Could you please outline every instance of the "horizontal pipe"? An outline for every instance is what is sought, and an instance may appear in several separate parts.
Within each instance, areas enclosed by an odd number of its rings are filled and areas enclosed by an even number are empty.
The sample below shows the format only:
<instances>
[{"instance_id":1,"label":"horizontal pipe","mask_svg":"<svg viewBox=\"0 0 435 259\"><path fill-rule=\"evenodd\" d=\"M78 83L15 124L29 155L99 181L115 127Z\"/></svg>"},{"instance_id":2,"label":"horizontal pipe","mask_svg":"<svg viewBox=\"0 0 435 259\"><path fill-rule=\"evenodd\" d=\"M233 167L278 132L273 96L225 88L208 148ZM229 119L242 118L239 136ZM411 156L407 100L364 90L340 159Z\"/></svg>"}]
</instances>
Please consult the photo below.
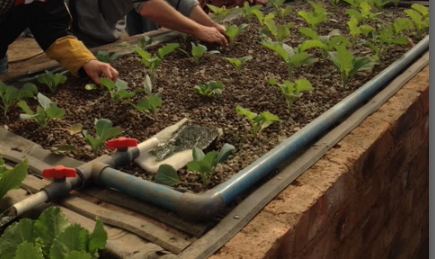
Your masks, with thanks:
<instances>
[{"instance_id":1,"label":"horizontal pipe","mask_svg":"<svg viewBox=\"0 0 435 259\"><path fill-rule=\"evenodd\" d=\"M17 203L12 206L15 210L16 212L16 216L18 216L25 212L30 210L40 204L44 203L48 201L48 196L46 192L44 191L40 191L37 193L32 195L21 201Z\"/></svg>"}]
</instances>

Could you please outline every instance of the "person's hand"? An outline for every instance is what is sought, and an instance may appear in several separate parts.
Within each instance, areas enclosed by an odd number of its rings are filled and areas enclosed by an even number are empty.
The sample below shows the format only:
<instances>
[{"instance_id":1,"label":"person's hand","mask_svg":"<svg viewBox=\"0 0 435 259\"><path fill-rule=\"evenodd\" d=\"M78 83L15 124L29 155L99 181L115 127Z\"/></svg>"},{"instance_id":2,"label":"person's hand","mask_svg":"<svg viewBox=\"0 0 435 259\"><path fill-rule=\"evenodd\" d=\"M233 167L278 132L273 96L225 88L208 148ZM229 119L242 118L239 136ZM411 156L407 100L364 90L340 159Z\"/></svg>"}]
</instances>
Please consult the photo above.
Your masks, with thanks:
<instances>
[{"instance_id":1,"label":"person's hand","mask_svg":"<svg viewBox=\"0 0 435 259\"><path fill-rule=\"evenodd\" d=\"M201 26L197 33L193 35L199 39L199 40L211 43L215 43L226 46L228 45L228 41L224 34L224 33L222 33L215 27ZM221 31L223 29L223 32L225 32L225 29L221 27Z\"/></svg>"},{"instance_id":2,"label":"person's hand","mask_svg":"<svg viewBox=\"0 0 435 259\"><path fill-rule=\"evenodd\" d=\"M104 76L104 77L112 80L116 80L119 74L117 70L115 69L109 64L96 60L90 60L83 65L83 68L87 75L94 81L96 85L101 85L100 80L100 76Z\"/></svg>"}]
</instances>

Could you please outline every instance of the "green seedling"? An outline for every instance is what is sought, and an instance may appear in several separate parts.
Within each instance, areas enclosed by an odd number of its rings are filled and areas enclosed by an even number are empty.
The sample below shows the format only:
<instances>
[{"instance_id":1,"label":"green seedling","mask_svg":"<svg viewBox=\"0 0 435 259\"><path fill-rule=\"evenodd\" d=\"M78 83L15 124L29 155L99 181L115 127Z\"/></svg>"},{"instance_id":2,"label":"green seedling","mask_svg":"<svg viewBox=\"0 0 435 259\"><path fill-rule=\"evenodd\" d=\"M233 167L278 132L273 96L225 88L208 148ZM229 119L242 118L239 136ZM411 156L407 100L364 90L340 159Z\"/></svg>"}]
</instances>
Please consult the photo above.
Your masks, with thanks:
<instances>
[{"instance_id":1,"label":"green seedling","mask_svg":"<svg viewBox=\"0 0 435 259\"><path fill-rule=\"evenodd\" d=\"M258 137L261 132L270 125L275 122L280 122L279 118L275 115L267 111L265 111L259 114L252 112L248 109L246 109L240 106L236 106L236 113L247 118L251 126L252 132L254 135Z\"/></svg>"},{"instance_id":2,"label":"green seedling","mask_svg":"<svg viewBox=\"0 0 435 259\"><path fill-rule=\"evenodd\" d=\"M340 0L347 3L352 6L352 7L357 8L359 7L360 3L367 1L365 0Z\"/></svg>"},{"instance_id":3,"label":"green seedling","mask_svg":"<svg viewBox=\"0 0 435 259\"><path fill-rule=\"evenodd\" d=\"M130 102L131 105L137 110L144 113L147 117L154 120L157 118L157 114L158 108L160 108L162 104L161 92L159 92L154 95L152 93L152 88L153 90L152 83L150 78L147 74L143 83L143 91L147 96L147 97L140 99L137 104L132 103Z\"/></svg>"},{"instance_id":4,"label":"green seedling","mask_svg":"<svg viewBox=\"0 0 435 259\"><path fill-rule=\"evenodd\" d=\"M7 116L7 114L11 106L17 103L18 101L23 100L27 98L31 98L35 96L38 91L36 86L32 83L28 83L24 84L22 88L18 90L18 89L13 86L9 86L5 84L0 80L0 97L2 102L0 105L0 107L3 111L4 116Z\"/></svg>"},{"instance_id":5,"label":"green seedling","mask_svg":"<svg viewBox=\"0 0 435 259\"><path fill-rule=\"evenodd\" d=\"M429 27L429 8L425 6L418 4L412 4L410 9L404 10L405 14L414 22L416 30L417 30L417 36L421 36Z\"/></svg>"},{"instance_id":6,"label":"green seedling","mask_svg":"<svg viewBox=\"0 0 435 259\"><path fill-rule=\"evenodd\" d=\"M376 61L381 61L384 55L388 49L390 45L406 45L409 43L407 37L401 35L395 34L393 26L389 25L383 25L378 31L374 31L370 32L368 36L371 40L365 42L373 52L372 58Z\"/></svg>"},{"instance_id":7,"label":"green seedling","mask_svg":"<svg viewBox=\"0 0 435 259\"><path fill-rule=\"evenodd\" d=\"M211 15L216 22L221 23L225 18L227 16L234 10L230 9L227 9L225 5L221 6L223 7L218 7L210 4L206 4L206 5L209 9L211 11Z\"/></svg>"},{"instance_id":8,"label":"green seedling","mask_svg":"<svg viewBox=\"0 0 435 259\"><path fill-rule=\"evenodd\" d=\"M329 0L329 2L335 11L337 9L338 5L341 1L342 0Z\"/></svg>"},{"instance_id":9,"label":"green seedling","mask_svg":"<svg viewBox=\"0 0 435 259\"><path fill-rule=\"evenodd\" d=\"M371 0L372 5L376 8L378 12L383 12L383 9L385 5L393 1L389 0Z\"/></svg>"},{"instance_id":10,"label":"green seedling","mask_svg":"<svg viewBox=\"0 0 435 259\"><path fill-rule=\"evenodd\" d=\"M274 15L268 14L264 19L263 23L264 27L260 30L260 34L263 39L266 38L280 42L283 42L290 34L290 29L294 26L293 22L281 25L282 24L276 24L274 19Z\"/></svg>"},{"instance_id":11,"label":"green seedling","mask_svg":"<svg viewBox=\"0 0 435 259\"><path fill-rule=\"evenodd\" d=\"M28 163L26 159L16 165L11 169L9 169L5 166L5 162L0 155L0 200L4 196L5 196L7 192L13 189L19 189L22 182L27 175L27 173Z\"/></svg>"},{"instance_id":12,"label":"green seedling","mask_svg":"<svg viewBox=\"0 0 435 259\"><path fill-rule=\"evenodd\" d=\"M115 60L119 59L122 55L121 53L113 53L111 56L110 53L107 51L100 50L96 53L96 57L99 61L103 62L108 63Z\"/></svg>"},{"instance_id":13,"label":"green seedling","mask_svg":"<svg viewBox=\"0 0 435 259\"><path fill-rule=\"evenodd\" d=\"M376 61L371 58L367 57L354 57L353 52L349 51L343 46L335 46L337 51L329 52L330 58L334 66L340 74L341 81L341 85L343 88L347 88L349 81L357 72L366 70L370 70L376 65Z\"/></svg>"},{"instance_id":14,"label":"green seedling","mask_svg":"<svg viewBox=\"0 0 435 259\"><path fill-rule=\"evenodd\" d=\"M306 79L300 79L293 82L287 81L289 80L284 80L283 83L278 83L276 79L275 78L271 78L268 80L269 84L270 84L274 86L278 86L282 94L285 98L289 113L291 113L292 107L295 101L296 100L302 96L304 91L310 91L314 90L310 82Z\"/></svg>"},{"instance_id":15,"label":"green seedling","mask_svg":"<svg viewBox=\"0 0 435 259\"><path fill-rule=\"evenodd\" d=\"M290 14L293 10L293 7L289 5L284 8L282 8L282 6L285 2L285 0L268 0L268 3L272 5L275 10L275 14L283 18Z\"/></svg>"},{"instance_id":16,"label":"green seedling","mask_svg":"<svg viewBox=\"0 0 435 259\"><path fill-rule=\"evenodd\" d=\"M110 120L106 119L102 118L104 119L95 119L94 123L95 137L92 136L87 130L83 130L82 133L86 141L91 148L95 155L97 154L99 150L105 143L108 139L116 137L122 134L122 129L119 127L113 127L112 123Z\"/></svg>"},{"instance_id":17,"label":"green seedling","mask_svg":"<svg viewBox=\"0 0 435 259\"><path fill-rule=\"evenodd\" d=\"M242 70L242 67L247 61L252 60L252 56L250 55L245 56L240 58L224 58L224 60L228 61L235 69L238 74L240 74Z\"/></svg>"},{"instance_id":18,"label":"green seedling","mask_svg":"<svg viewBox=\"0 0 435 259\"><path fill-rule=\"evenodd\" d=\"M215 171L215 167L220 163L224 163L235 149L235 147L227 143L225 143L219 152L211 151L206 154L200 149L195 147L192 152L193 160L187 164L187 168L192 171L200 175L203 184L207 187L210 182L210 180L213 175ZM166 185L170 186L174 186L177 184L184 183L186 182L181 181L175 169L169 165L165 164L160 166L156 174L155 182Z\"/></svg>"},{"instance_id":19,"label":"green seedling","mask_svg":"<svg viewBox=\"0 0 435 259\"><path fill-rule=\"evenodd\" d=\"M383 13L379 12L372 12L372 6L366 2L361 2L359 5L358 9L350 8L352 9L347 9L346 12L350 17L353 17L363 24L367 24L370 20L371 21L381 14Z\"/></svg>"},{"instance_id":20,"label":"green seedling","mask_svg":"<svg viewBox=\"0 0 435 259\"><path fill-rule=\"evenodd\" d=\"M248 26L248 24L242 24L238 25L231 25L226 27L226 32L225 32L228 37L229 41L229 44L232 46L236 43L235 40L237 36L243 33L247 30Z\"/></svg>"},{"instance_id":21,"label":"green seedling","mask_svg":"<svg viewBox=\"0 0 435 259\"><path fill-rule=\"evenodd\" d=\"M137 48L143 49L152 44L153 39L151 37L147 36L143 36L142 38L138 39L138 41L136 43Z\"/></svg>"},{"instance_id":22,"label":"green seedling","mask_svg":"<svg viewBox=\"0 0 435 259\"><path fill-rule=\"evenodd\" d=\"M127 82L118 78L114 83L111 79L104 78L100 78L101 85L107 89L110 94L111 98L113 102L116 102L134 97L136 93L128 91L129 87Z\"/></svg>"},{"instance_id":23,"label":"green seedling","mask_svg":"<svg viewBox=\"0 0 435 259\"><path fill-rule=\"evenodd\" d=\"M24 218L12 224L6 228L0 240L0 258L28 258L41 259L58 258L71 259L75 258L88 259L94 259L99 258L99 251L105 248L107 238L107 234L105 230L102 221L97 218L93 231L90 233L83 227L78 224L73 224L69 223L59 207L53 206L43 211L40 215L38 219L34 220Z\"/></svg>"},{"instance_id":24,"label":"green seedling","mask_svg":"<svg viewBox=\"0 0 435 259\"><path fill-rule=\"evenodd\" d=\"M61 118L65 115L65 109L59 108L56 102L52 102L49 98L39 92L37 95L37 99L40 106L38 106L35 113L30 109L25 101L21 100L17 104L26 114L20 114L20 118L24 120L30 119L36 122L42 127L47 126L50 120Z\"/></svg>"},{"instance_id":25,"label":"green seedling","mask_svg":"<svg viewBox=\"0 0 435 259\"><path fill-rule=\"evenodd\" d=\"M353 15L347 23L350 35L351 35L351 44L354 45L356 44L357 40L358 39L362 36L360 35L366 35L370 32L374 30L374 29L372 26L363 24L363 25L358 26L359 22Z\"/></svg>"},{"instance_id":26,"label":"green seedling","mask_svg":"<svg viewBox=\"0 0 435 259\"><path fill-rule=\"evenodd\" d=\"M311 65L319 59L313 57L305 51L300 52L296 52L293 48L286 44L278 42L262 42L262 45L269 49L273 50L277 55L281 57L287 67L290 82L293 79L294 69L301 66L306 65Z\"/></svg>"},{"instance_id":27,"label":"green seedling","mask_svg":"<svg viewBox=\"0 0 435 259\"><path fill-rule=\"evenodd\" d=\"M313 48L319 48L321 51L323 59L326 59L328 56L328 52L334 50L334 46L341 45L346 46L350 44L346 37L343 36L339 30L332 30L328 35L324 35L320 36L313 29L306 27L300 27L298 31L306 38L298 47L298 51L304 51Z\"/></svg>"},{"instance_id":28,"label":"green seedling","mask_svg":"<svg viewBox=\"0 0 435 259\"><path fill-rule=\"evenodd\" d=\"M40 75L37 77L37 81L42 84L45 84L49 89L51 93L55 93L57 89L58 86L65 83L67 79L67 77L61 73L53 73L47 70L46 70L44 74Z\"/></svg>"},{"instance_id":29,"label":"green seedling","mask_svg":"<svg viewBox=\"0 0 435 259\"><path fill-rule=\"evenodd\" d=\"M196 94L207 97L210 97L215 96L219 98L222 96L223 87L223 83L219 81L210 81L200 85L196 85L194 88Z\"/></svg>"},{"instance_id":30,"label":"green seedling","mask_svg":"<svg viewBox=\"0 0 435 259\"><path fill-rule=\"evenodd\" d=\"M323 6L321 2L317 2L309 1L308 2L314 10L310 12L302 11L298 11L298 15L302 17L305 21L312 29L316 29L318 25L328 20L327 15L326 9Z\"/></svg>"},{"instance_id":31,"label":"green seedling","mask_svg":"<svg viewBox=\"0 0 435 259\"><path fill-rule=\"evenodd\" d=\"M407 18L398 18L394 20L393 25L395 35L401 35L405 32L414 30L415 28L414 24L411 19Z\"/></svg>"},{"instance_id":32,"label":"green seedling","mask_svg":"<svg viewBox=\"0 0 435 259\"><path fill-rule=\"evenodd\" d=\"M162 62L165 56L173 52L180 47L178 43L170 43L165 45L158 49L156 54L154 55L153 55L149 52L140 48L136 48L135 51L141 58L141 62L149 71L150 76L153 83L156 84L156 75L157 77L156 71L158 67Z\"/></svg>"},{"instance_id":33,"label":"green seedling","mask_svg":"<svg viewBox=\"0 0 435 259\"><path fill-rule=\"evenodd\" d=\"M201 43L196 44L193 42L191 42L191 50L190 54L186 51L182 49L179 49L181 52L188 56L192 56L193 58L194 63L199 64L200 60L206 55L213 54L219 54L220 52L216 50L214 50L208 51L207 47L205 45L199 44Z\"/></svg>"},{"instance_id":34,"label":"green seedling","mask_svg":"<svg viewBox=\"0 0 435 259\"><path fill-rule=\"evenodd\" d=\"M250 23L253 16L256 16L257 18L262 15L260 15L262 6L260 5L255 5L251 6L248 1L245 1L242 7L236 9L232 9L234 10L241 14L241 15L247 19L248 23Z\"/></svg>"}]
</instances>

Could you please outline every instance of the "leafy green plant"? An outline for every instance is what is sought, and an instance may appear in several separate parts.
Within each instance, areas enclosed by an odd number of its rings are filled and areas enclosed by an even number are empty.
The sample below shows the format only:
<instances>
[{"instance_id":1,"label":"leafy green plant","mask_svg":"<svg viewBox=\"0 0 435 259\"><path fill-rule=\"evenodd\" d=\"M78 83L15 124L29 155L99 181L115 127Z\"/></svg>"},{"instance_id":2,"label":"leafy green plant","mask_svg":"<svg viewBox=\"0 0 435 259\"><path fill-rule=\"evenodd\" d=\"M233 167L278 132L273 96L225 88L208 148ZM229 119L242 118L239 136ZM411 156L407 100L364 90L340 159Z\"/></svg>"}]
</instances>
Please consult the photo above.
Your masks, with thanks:
<instances>
[{"instance_id":1,"label":"leafy green plant","mask_svg":"<svg viewBox=\"0 0 435 259\"><path fill-rule=\"evenodd\" d=\"M178 43L168 43L163 46L157 50L157 54L153 55L149 52L140 48L136 48L135 51L141 58L141 62L149 71L150 76L153 83L155 84L157 82L155 81L157 74L156 76L156 71L158 67L162 62L165 56L173 52L180 47Z\"/></svg>"},{"instance_id":2,"label":"leafy green plant","mask_svg":"<svg viewBox=\"0 0 435 259\"><path fill-rule=\"evenodd\" d=\"M329 0L329 2L335 11L337 9L338 5L339 4L341 0Z\"/></svg>"},{"instance_id":3,"label":"leafy green plant","mask_svg":"<svg viewBox=\"0 0 435 259\"><path fill-rule=\"evenodd\" d=\"M253 16L255 16L258 18L259 16L262 16L261 7L263 6L259 5L253 5L251 6L248 1L245 1L242 7L233 9L239 13L247 19L248 23L250 23ZM261 12L261 15L260 14Z\"/></svg>"},{"instance_id":4,"label":"leafy green plant","mask_svg":"<svg viewBox=\"0 0 435 259\"><path fill-rule=\"evenodd\" d=\"M118 102L118 101L134 97L136 93L128 91L129 87L127 82L119 78L115 80L115 82L110 79L104 78L100 78L101 85L107 89L109 91L111 98L113 102Z\"/></svg>"},{"instance_id":5,"label":"leafy green plant","mask_svg":"<svg viewBox=\"0 0 435 259\"><path fill-rule=\"evenodd\" d=\"M97 51L96 55L95 55L98 60L102 62L109 63L111 61L113 61L121 57L123 55L120 53L116 52L111 55L108 51L98 50L100 51Z\"/></svg>"},{"instance_id":6,"label":"leafy green plant","mask_svg":"<svg viewBox=\"0 0 435 259\"><path fill-rule=\"evenodd\" d=\"M138 41L136 43L136 47L142 49L143 49L148 46L152 44L153 39L150 37L146 35L147 36L144 36L138 39Z\"/></svg>"},{"instance_id":7,"label":"leafy green plant","mask_svg":"<svg viewBox=\"0 0 435 259\"><path fill-rule=\"evenodd\" d=\"M308 2L314 10L310 12L302 11L298 11L298 15L302 17L312 29L316 29L319 24L328 20L327 15L326 9L322 7L324 5L320 2L318 2L308 1Z\"/></svg>"},{"instance_id":8,"label":"leafy green plant","mask_svg":"<svg viewBox=\"0 0 435 259\"><path fill-rule=\"evenodd\" d=\"M285 24L276 24L274 19L274 15L269 14L264 18L263 23L264 27L260 30L260 34L262 38L269 38L272 40L278 41L279 42L283 42L290 34L290 29L294 26L293 22Z\"/></svg>"},{"instance_id":9,"label":"leafy green plant","mask_svg":"<svg viewBox=\"0 0 435 259\"><path fill-rule=\"evenodd\" d=\"M429 28L429 8L420 4L412 4L410 9L403 10L408 17L412 18L411 19L414 23L417 31L417 35L420 36Z\"/></svg>"},{"instance_id":10,"label":"leafy green plant","mask_svg":"<svg viewBox=\"0 0 435 259\"><path fill-rule=\"evenodd\" d=\"M22 88L18 89L13 86L9 86L5 84L0 80L0 96L2 103L0 103L0 108L3 110L3 114L6 116L11 106L17 103L17 102L26 98L30 98L35 96L38 91L36 86L32 83L28 83L24 84Z\"/></svg>"},{"instance_id":11,"label":"leafy green plant","mask_svg":"<svg viewBox=\"0 0 435 259\"><path fill-rule=\"evenodd\" d=\"M191 42L191 50L190 54L186 51L180 48L179 50L183 53L188 56L192 56L193 57L193 61L197 64L199 64L200 60L206 55L211 54L219 54L220 52L216 50L214 50L208 51L207 47L205 45L199 44L201 43L196 44L193 42Z\"/></svg>"},{"instance_id":12,"label":"leafy green plant","mask_svg":"<svg viewBox=\"0 0 435 259\"><path fill-rule=\"evenodd\" d=\"M350 35L351 35L351 44L354 45L355 45L358 38L360 38L361 35L366 35L370 32L374 30L374 29L372 26L363 24L363 25L358 26L359 22L353 15L347 23Z\"/></svg>"},{"instance_id":13,"label":"leafy green plant","mask_svg":"<svg viewBox=\"0 0 435 259\"><path fill-rule=\"evenodd\" d=\"M228 61L235 69L239 75L241 73L242 67L247 61L252 60L252 56L250 55L245 56L240 58L224 58L224 60Z\"/></svg>"},{"instance_id":14,"label":"leafy green plant","mask_svg":"<svg viewBox=\"0 0 435 259\"><path fill-rule=\"evenodd\" d=\"M329 52L330 58L336 68L340 74L342 88L347 88L349 80L354 76L357 72L365 70L370 70L376 65L376 61L369 57L354 57L353 52L349 51L343 46L335 46L337 51L333 51Z\"/></svg>"},{"instance_id":15,"label":"leafy green plant","mask_svg":"<svg viewBox=\"0 0 435 259\"><path fill-rule=\"evenodd\" d=\"M391 2L391 0L371 0L371 4L379 11L377 12L382 12L385 5Z\"/></svg>"},{"instance_id":16,"label":"leafy green plant","mask_svg":"<svg viewBox=\"0 0 435 259\"><path fill-rule=\"evenodd\" d=\"M58 85L66 83L67 77L61 73L53 73L47 70L46 70L44 74L40 75L37 77L37 81L42 84L44 84L48 87L51 92L52 93L56 92Z\"/></svg>"},{"instance_id":17,"label":"leafy green plant","mask_svg":"<svg viewBox=\"0 0 435 259\"><path fill-rule=\"evenodd\" d=\"M290 46L286 44L278 42L268 42L262 41L262 45L269 49L273 50L276 54L282 58L287 67L289 77L288 80L293 80L294 69L301 66L306 65L311 65L319 59L313 57L308 53L304 51L298 52Z\"/></svg>"},{"instance_id":18,"label":"leafy green plant","mask_svg":"<svg viewBox=\"0 0 435 259\"><path fill-rule=\"evenodd\" d=\"M95 155L96 154L97 154L99 150L104 144L108 139L116 137L122 134L122 129L119 127L113 127L112 123L110 120L106 119L102 118L104 119L95 119L94 124L95 133L95 137L92 136L87 130L83 130L82 133L86 141L91 148Z\"/></svg>"},{"instance_id":19,"label":"leafy green plant","mask_svg":"<svg viewBox=\"0 0 435 259\"><path fill-rule=\"evenodd\" d=\"M222 96L223 87L223 83L219 81L208 81L210 82L206 82L200 85L197 85L193 88L195 89L195 93L202 96L210 97L214 96L218 97L218 98Z\"/></svg>"},{"instance_id":20,"label":"leafy green plant","mask_svg":"<svg viewBox=\"0 0 435 259\"><path fill-rule=\"evenodd\" d=\"M353 8L349 9L346 10L346 13L351 17L353 17L363 24L367 24L370 20L371 21L381 14L381 12L372 12L372 6L368 3L364 1L359 4L359 5L357 9Z\"/></svg>"},{"instance_id":21,"label":"leafy green plant","mask_svg":"<svg viewBox=\"0 0 435 259\"><path fill-rule=\"evenodd\" d=\"M5 166L5 162L0 155L0 199L4 196L5 196L8 191L14 189L18 189L23 181L27 174L28 163L26 159L16 165L11 169L9 169Z\"/></svg>"},{"instance_id":22,"label":"leafy green plant","mask_svg":"<svg viewBox=\"0 0 435 259\"><path fill-rule=\"evenodd\" d=\"M221 23L223 23L222 22L226 16L228 16L232 11L231 9L227 9L225 5L218 7L210 4L206 4L206 5L209 9L211 11L211 15L214 19L216 22Z\"/></svg>"},{"instance_id":23,"label":"leafy green plant","mask_svg":"<svg viewBox=\"0 0 435 259\"><path fill-rule=\"evenodd\" d=\"M408 38L402 35L399 35L394 32L393 26L389 25L384 25L377 31L371 31L369 34L371 41L366 41L366 43L373 52L372 58L377 61L381 61L389 46L398 44L399 45L404 45L408 44Z\"/></svg>"},{"instance_id":24,"label":"leafy green plant","mask_svg":"<svg viewBox=\"0 0 435 259\"><path fill-rule=\"evenodd\" d=\"M99 251L105 247L107 239L107 234L101 221L97 217L95 226L91 234L79 224L70 224L59 208L54 206L43 211L37 220L32 220L25 218L8 226L5 230L0 240L0 257L4 258L49 259L72 259L77 258L86 259L99 258Z\"/></svg>"},{"instance_id":25,"label":"leafy green plant","mask_svg":"<svg viewBox=\"0 0 435 259\"><path fill-rule=\"evenodd\" d=\"M147 95L146 97L139 100L136 104L130 102L131 105L137 110L144 113L148 118L153 119L153 120L157 118L157 112L159 107L161 107L162 103L161 92L159 92L153 95L152 92L152 83L150 78L147 74L143 83L143 91Z\"/></svg>"},{"instance_id":26,"label":"leafy green plant","mask_svg":"<svg viewBox=\"0 0 435 259\"><path fill-rule=\"evenodd\" d=\"M24 120L30 119L36 122L42 127L47 126L48 122L54 119L62 118L65 114L65 109L57 107L57 102L52 102L49 98L39 92L37 95L37 99L40 106L37 107L36 112L34 112L30 109L25 101L21 100L17 104L26 114L20 114L20 118Z\"/></svg>"},{"instance_id":27,"label":"leafy green plant","mask_svg":"<svg viewBox=\"0 0 435 259\"><path fill-rule=\"evenodd\" d=\"M224 163L235 149L235 147L227 143L225 143L219 152L211 151L206 154L200 149L195 147L192 152L193 160L186 165L189 170L199 174L204 185L207 186L210 182L211 178L215 172L215 167L220 163ZM180 179L176 171L172 166L164 164L160 166L156 174L155 182L169 186L173 186L180 183L184 183Z\"/></svg>"},{"instance_id":28,"label":"leafy green plant","mask_svg":"<svg viewBox=\"0 0 435 259\"><path fill-rule=\"evenodd\" d=\"M314 90L310 82L306 79L300 79L293 82L287 81L289 80L284 80L283 83L278 83L278 82L275 78L271 78L268 80L269 84L270 84L274 86L278 86L283 96L285 97L287 106L288 107L288 111L291 112L292 107L295 100L299 98L303 95L303 91L310 91Z\"/></svg>"},{"instance_id":29,"label":"leafy green plant","mask_svg":"<svg viewBox=\"0 0 435 259\"><path fill-rule=\"evenodd\" d=\"M367 0L340 0L347 3L352 6L352 7L357 8L359 7L360 3L365 1Z\"/></svg>"},{"instance_id":30,"label":"leafy green plant","mask_svg":"<svg viewBox=\"0 0 435 259\"><path fill-rule=\"evenodd\" d=\"M230 46L232 46L236 43L235 42L236 37L246 31L248 27L248 24L242 24L238 25L231 25L226 27L226 32L225 32L228 37Z\"/></svg>"},{"instance_id":31,"label":"leafy green plant","mask_svg":"<svg viewBox=\"0 0 435 259\"><path fill-rule=\"evenodd\" d=\"M411 19L407 18L398 18L394 20L393 25L395 35L402 35L403 32L407 31L411 31L415 29L414 23L413 23Z\"/></svg>"},{"instance_id":32,"label":"leafy green plant","mask_svg":"<svg viewBox=\"0 0 435 259\"><path fill-rule=\"evenodd\" d=\"M275 122L280 122L279 118L275 115L267 111L263 111L263 112L259 114L252 112L248 109L246 109L240 106L236 106L236 113L247 118L252 128L252 133L256 136L258 136L261 132L263 130Z\"/></svg>"},{"instance_id":33,"label":"leafy green plant","mask_svg":"<svg viewBox=\"0 0 435 259\"><path fill-rule=\"evenodd\" d=\"M334 50L334 46L341 45L346 46L350 44L346 37L343 36L339 30L333 30L326 35L319 36L317 32L310 28L306 27L300 27L299 32L304 35L307 39L301 42L298 46L299 51L304 51L313 48L317 47L321 50L322 56L325 60L328 56L328 52Z\"/></svg>"}]
</instances>

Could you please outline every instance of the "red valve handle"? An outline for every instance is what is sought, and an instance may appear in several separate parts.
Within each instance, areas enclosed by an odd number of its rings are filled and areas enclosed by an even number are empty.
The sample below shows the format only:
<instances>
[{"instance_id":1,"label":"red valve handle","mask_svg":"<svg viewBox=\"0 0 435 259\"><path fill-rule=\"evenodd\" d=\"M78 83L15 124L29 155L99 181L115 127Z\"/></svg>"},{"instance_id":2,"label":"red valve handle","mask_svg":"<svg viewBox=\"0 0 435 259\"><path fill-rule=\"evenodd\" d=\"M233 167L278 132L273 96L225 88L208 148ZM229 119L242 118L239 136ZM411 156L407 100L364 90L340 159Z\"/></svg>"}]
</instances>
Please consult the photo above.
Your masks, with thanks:
<instances>
[{"instance_id":1,"label":"red valve handle","mask_svg":"<svg viewBox=\"0 0 435 259\"><path fill-rule=\"evenodd\" d=\"M63 165L59 165L54 167L44 169L42 173L43 177L61 179L59 178L72 177L76 177L76 171L74 168L70 168L62 166Z\"/></svg>"},{"instance_id":2,"label":"red valve handle","mask_svg":"<svg viewBox=\"0 0 435 259\"><path fill-rule=\"evenodd\" d=\"M106 148L109 149L125 149L131 147L136 147L137 145L137 140L133 138L131 138L119 137L119 138L111 140L109 140L106 144Z\"/></svg>"}]
</instances>

